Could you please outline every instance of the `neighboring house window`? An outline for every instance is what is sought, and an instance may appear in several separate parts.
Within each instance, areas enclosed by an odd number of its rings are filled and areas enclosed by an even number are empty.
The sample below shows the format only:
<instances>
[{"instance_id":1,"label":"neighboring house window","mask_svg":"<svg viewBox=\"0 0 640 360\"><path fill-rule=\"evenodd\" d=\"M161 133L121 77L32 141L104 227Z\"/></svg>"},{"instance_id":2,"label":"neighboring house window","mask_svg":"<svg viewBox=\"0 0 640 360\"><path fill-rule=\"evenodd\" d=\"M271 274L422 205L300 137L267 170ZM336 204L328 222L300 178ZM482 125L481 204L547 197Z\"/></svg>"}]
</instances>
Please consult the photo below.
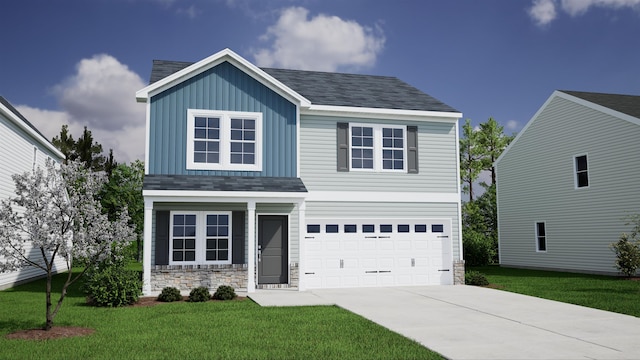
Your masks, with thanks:
<instances>
[{"instance_id":1,"label":"neighboring house window","mask_svg":"<svg viewBox=\"0 0 640 360\"><path fill-rule=\"evenodd\" d=\"M545 252L546 250L546 229L545 222L537 222L536 225L535 229L536 235L536 250L539 252Z\"/></svg>"},{"instance_id":2,"label":"neighboring house window","mask_svg":"<svg viewBox=\"0 0 640 360\"><path fill-rule=\"evenodd\" d=\"M575 184L576 188L589 187L588 166L587 155L580 155L575 157L574 163L575 171Z\"/></svg>"},{"instance_id":3,"label":"neighboring house window","mask_svg":"<svg viewBox=\"0 0 640 360\"><path fill-rule=\"evenodd\" d=\"M37 151L38 151L37 147L34 146L33 149L33 158L32 169L35 169L37 164Z\"/></svg>"},{"instance_id":4,"label":"neighboring house window","mask_svg":"<svg viewBox=\"0 0 640 360\"><path fill-rule=\"evenodd\" d=\"M190 264L231 264L231 213L227 212L218 213L204 212L172 212L170 228L170 259L169 264L173 265Z\"/></svg>"},{"instance_id":5,"label":"neighboring house window","mask_svg":"<svg viewBox=\"0 0 640 360\"><path fill-rule=\"evenodd\" d=\"M188 109L187 114L187 168L205 170L228 170L261 171L262 167L262 113L200 110Z\"/></svg>"}]
</instances>

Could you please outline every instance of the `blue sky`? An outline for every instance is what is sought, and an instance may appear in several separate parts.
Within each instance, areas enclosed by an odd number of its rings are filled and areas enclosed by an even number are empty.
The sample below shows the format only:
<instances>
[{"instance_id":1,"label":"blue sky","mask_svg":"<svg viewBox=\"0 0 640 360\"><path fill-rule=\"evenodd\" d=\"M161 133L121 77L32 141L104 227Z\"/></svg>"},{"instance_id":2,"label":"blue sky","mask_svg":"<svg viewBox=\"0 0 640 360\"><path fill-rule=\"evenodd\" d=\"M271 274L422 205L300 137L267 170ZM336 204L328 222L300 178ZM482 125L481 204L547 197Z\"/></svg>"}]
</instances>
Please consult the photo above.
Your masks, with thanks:
<instances>
[{"instance_id":1,"label":"blue sky","mask_svg":"<svg viewBox=\"0 0 640 360\"><path fill-rule=\"evenodd\" d=\"M62 124L68 124L76 138L86 125L105 149L114 148L116 159L121 162L144 158L144 105L135 103L135 91L147 85L153 59L198 61L227 47L259 66L335 71L395 76L454 107L476 125L492 116L510 133L519 131L555 89L633 94L640 95L640 0L458 0L454 1L404 0L23 0L3 3L2 48L0 55L0 92L49 138L59 133Z\"/></svg>"}]
</instances>

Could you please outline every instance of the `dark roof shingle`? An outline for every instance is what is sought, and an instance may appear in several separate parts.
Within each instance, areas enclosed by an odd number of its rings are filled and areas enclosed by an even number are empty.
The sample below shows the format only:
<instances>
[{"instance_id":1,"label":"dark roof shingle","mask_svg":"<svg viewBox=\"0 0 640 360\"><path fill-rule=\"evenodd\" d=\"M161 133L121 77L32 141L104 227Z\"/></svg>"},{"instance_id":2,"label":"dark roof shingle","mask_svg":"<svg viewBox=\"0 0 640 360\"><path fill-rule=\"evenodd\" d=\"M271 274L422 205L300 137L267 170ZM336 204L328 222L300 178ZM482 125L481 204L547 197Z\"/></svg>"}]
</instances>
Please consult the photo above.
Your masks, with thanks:
<instances>
[{"instance_id":1,"label":"dark roof shingle","mask_svg":"<svg viewBox=\"0 0 640 360\"><path fill-rule=\"evenodd\" d=\"M395 77L312 71L263 68L261 69L272 76L316 105L377 108L424 111L453 112L459 112L440 101ZM160 60L154 60L150 80L151 84L187 67L194 63Z\"/></svg>"},{"instance_id":2,"label":"dark roof shingle","mask_svg":"<svg viewBox=\"0 0 640 360\"><path fill-rule=\"evenodd\" d=\"M224 176L179 175L145 175L143 189L146 190L186 190L209 191L245 191L268 192L308 192L300 178L276 177L246 177Z\"/></svg>"},{"instance_id":3,"label":"dark roof shingle","mask_svg":"<svg viewBox=\"0 0 640 360\"><path fill-rule=\"evenodd\" d=\"M611 94L605 93L586 92L559 90L562 92L582 99L614 110L640 119L640 96L634 95Z\"/></svg>"}]
</instances>

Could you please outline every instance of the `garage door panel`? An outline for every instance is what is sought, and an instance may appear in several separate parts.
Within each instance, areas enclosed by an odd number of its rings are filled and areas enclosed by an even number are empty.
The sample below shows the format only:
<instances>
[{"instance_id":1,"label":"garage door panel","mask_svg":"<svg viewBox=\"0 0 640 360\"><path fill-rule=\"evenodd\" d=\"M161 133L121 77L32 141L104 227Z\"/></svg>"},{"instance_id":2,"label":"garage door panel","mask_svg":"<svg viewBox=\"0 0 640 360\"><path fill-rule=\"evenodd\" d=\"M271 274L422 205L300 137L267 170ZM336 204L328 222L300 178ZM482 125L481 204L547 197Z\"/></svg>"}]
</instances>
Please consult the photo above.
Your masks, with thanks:
<instances>
[{"instance_id":1,"label":"garage door panel","mask_svg":"<svg viewBox=\"0 0 640 360\"><path fill-rule=\"evenodd\" d=\"M441 284L450 283L451 274L439 271L445 268L450 269L452 264L450 239L451 219L403 221L398 222L365 220L342 220L330 219L325 222L319 221L312 223L320 225L321 233L307 234L306 241L305 273L307 277L307 288L362 287ZM377 232L363 234L364 224L369 232L373 226ZM338 233L324 233L325 229L335 230L337 225ZM433 233L432 229L445 232ZM432 228L431 222L439 224ZM380 232L384 223L384 233ZM344 228L349 228L349 232L345 232Z\"/></svg>"}]
</instances>

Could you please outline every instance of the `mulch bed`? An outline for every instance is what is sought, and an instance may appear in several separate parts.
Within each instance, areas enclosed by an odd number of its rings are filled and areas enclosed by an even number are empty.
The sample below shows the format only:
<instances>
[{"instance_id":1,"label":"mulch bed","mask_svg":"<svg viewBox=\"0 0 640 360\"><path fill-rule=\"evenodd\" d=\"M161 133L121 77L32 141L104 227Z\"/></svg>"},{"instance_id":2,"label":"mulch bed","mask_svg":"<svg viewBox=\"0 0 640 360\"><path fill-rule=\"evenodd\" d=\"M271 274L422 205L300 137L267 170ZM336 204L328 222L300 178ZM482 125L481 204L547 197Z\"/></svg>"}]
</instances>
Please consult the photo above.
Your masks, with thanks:
<instances>
[{"instance_id":1,"label":"mulch bed","mask_svg":"<svg viewBox=\"0 0 640 360\"><path fill-rule=\"evenodd\" d=\"M38 340L47 340L71 337L80 336L85 336L93 334L96 330L91 328L55 326L47 331L41 328L35 329L22 330L5 335L6 339ZM157 301L157 297L141 297L137 302L131 305L131 307L143 307L154 306L160 304L166 304L166 302ZM237 297L232 301L242 301L246 299L245 297ZM188 301L188 296L184 296L182 301ZM223 301L221 300L209 300L212 301Z\"/></svg>"},{"instance_id":2,"label":"mulch bed","mask_svg":"<svg viewBox=\"0 0 640 360\"><path fill-rule=\"evenodd\" d=\"M95 332L95 329L79 327L69 327L55 326L47 331L41 328L39 329L33 329L23 330L8 334L5 338L11 339L34 340L47 340L79 336L84 336L89 335Z\"/></svg>"}]
</instances>

